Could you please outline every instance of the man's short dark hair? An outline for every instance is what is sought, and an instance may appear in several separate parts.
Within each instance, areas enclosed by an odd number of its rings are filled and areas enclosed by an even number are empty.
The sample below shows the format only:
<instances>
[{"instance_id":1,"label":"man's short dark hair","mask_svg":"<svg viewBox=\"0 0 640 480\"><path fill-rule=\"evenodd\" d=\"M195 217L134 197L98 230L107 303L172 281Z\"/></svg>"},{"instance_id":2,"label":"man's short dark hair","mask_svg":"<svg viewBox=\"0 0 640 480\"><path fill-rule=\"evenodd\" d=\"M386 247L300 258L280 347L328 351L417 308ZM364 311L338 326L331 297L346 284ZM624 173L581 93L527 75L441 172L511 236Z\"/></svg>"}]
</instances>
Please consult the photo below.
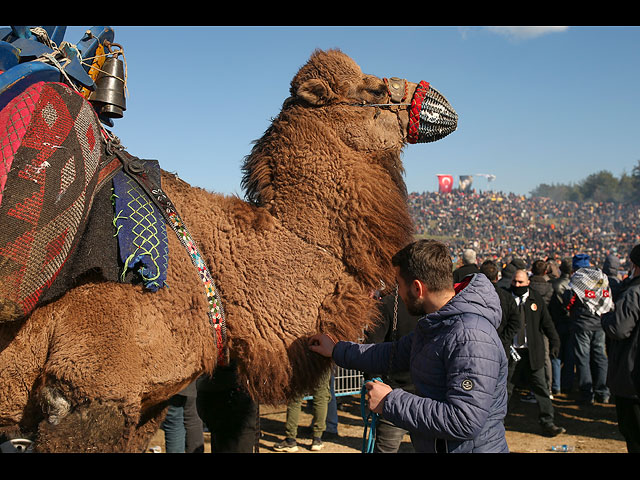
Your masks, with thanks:
<instances>
[{"instance_id":1,"label":"man's short dark hair","mask_svg":"<svg viewBox=\"0 0 640 480\"><path fill-rule=\"evenodd\" d=\"M410 283L417 279L424 283L430 291L441 291L453 289L453 266L449 249L446 245L438 241L427 239L422 239L407 245L393 256L392 265L399 268L400 274L406 283Z\"/></svg>"},{"instance_id":2,"label":"man's short dark hair","mask_svg":"<svg viewBox=\"0 0 640 480\"><path fill-rule=\"evenodd\" d=\"M547 273L548 263L543 260L539 259L539 260L534 261L531 268L532 275L541 276L545 275Z\"/></svg>"},{"instance_id":3,"label":"man's short dark hair","mask_svg":"<svg viewBox=\"0 0 640 480\"><path fill-rule=\"evenodd\" d=\"M480 268L481 273L482 273L492 282L498 281L497 280L499 269L498 265L494 261L490 260L485 260L482 264Z\"/></svg>"}]
</instances>

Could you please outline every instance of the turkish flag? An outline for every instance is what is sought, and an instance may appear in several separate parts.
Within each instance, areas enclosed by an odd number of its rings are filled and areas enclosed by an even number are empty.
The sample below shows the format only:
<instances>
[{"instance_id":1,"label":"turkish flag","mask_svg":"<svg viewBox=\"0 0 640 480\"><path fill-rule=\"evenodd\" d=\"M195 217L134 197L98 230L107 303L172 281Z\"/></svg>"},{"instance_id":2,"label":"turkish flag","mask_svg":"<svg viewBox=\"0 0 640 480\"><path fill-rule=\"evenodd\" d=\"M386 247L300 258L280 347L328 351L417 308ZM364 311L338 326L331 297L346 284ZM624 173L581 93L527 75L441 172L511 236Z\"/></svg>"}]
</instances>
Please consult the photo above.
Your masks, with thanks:
<instances>
[{"instance_id":1,"label":"turkish flag","mask_svg":"<svg viewBox=\"0 0 640 480\"><path fill-rule=\"evenodd\" d=\"M439 193L449 193L452 191L453 181L453 177L450 175L436 175L438 176L439 188Z\"/></svg>"},{"instance_id":2,"label":"turkish flag","mask_svg":"<svg viewBox=\"0 0 640 480\"><path fill-rule=\"evenodd\" d=\"M589 298L594 299L596 298L596 292L592 290L585 289L585 298Z\"/></svg>"}]
</instances>

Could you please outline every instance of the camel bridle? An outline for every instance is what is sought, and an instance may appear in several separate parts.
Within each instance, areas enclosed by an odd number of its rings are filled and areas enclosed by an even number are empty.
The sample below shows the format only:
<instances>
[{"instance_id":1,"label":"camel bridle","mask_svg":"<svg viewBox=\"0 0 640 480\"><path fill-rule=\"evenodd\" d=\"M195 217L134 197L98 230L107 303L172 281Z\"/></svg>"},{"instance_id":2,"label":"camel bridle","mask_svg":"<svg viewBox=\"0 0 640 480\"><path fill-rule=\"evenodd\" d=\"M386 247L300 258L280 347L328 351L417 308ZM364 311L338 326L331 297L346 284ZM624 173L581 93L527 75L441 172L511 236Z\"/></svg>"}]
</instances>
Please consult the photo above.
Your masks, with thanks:
<instances>
[{"instance_id":1,"label":"camel bridle","mask_svg":"<svg viewBox=\"0 0 640 480\"><path fill-rule=\"evenodd\" d=\"M408 106L409 114L409 120L407 128L407 140L409 144L434 142L453 132L457 127L458 115L445 98L426 81L420 81L416 88L411 101L407 103L408 91L408 81L397 77L383 78L389 98L389 103L356 103L351 105L363 107L374 107L378 109L392 109L392 107ZM377 110L374 119L378 114L379 110Z\"/></svg>"}]
</instances>

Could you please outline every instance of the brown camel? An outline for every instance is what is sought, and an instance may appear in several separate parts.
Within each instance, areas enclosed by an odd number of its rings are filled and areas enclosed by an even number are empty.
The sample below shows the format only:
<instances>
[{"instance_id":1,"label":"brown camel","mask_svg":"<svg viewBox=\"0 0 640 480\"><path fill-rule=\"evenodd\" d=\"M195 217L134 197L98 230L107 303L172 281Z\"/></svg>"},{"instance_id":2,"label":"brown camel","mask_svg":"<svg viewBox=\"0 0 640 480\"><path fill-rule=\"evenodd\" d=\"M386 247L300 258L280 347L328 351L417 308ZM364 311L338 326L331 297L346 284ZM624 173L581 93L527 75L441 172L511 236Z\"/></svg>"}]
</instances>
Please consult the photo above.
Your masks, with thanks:
<instances>
[{"instance_id":1,"label":"brown camel","mask_svg":"<svg viewBox=\"0 0 640 480\"><path fill-rule=\"evenodd\" d=\"M339 339L358 340L377 315L371 292L394 282L389 258L412 239L413 225L408 213L400 154L411 128L410 103L418 84L400 81L401 94L396 99L393 82L362 73L356 62L337 50L315 52L293 79L281 112L245 159L243 183L247 201L193 187L163 171L162 186L177 208L198 244L219 289L226 317L228 347L231 357L238 361L241 383L258 403L283 404L293 395L307 392L329 364L306 348L306 338L321 330ZM60 298L38 308L24 320L0 324L0 433L33 437L35 451L142 452L160 423L166 400L195 379L214 370L217 356L201 282L184 249L169 229L170 260L166 287L152 294L139 286L87 279ZM455 124L444 133L422 141L434 141L455 128Z\"/></svg>"}]
</instances>

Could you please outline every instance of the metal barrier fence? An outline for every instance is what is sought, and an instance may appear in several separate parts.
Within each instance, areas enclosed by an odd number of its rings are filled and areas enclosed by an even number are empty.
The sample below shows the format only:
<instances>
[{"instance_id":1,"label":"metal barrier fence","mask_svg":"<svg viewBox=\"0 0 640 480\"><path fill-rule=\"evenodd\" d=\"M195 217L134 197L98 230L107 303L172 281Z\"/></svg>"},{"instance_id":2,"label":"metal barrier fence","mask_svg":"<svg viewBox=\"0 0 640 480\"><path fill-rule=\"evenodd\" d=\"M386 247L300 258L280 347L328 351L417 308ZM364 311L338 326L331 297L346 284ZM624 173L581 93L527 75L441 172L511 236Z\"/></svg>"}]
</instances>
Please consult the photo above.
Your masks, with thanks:
<instances>
[{"instance_id":1,"label":"metal barrier fence","mask_svg":"<svg viewBox=\"0 0 640 480\"><path fill-rule=\"evenodd\" d=\"M336 366L334 373L334 381L335 397L358 394L360 393L364 382L363 373L356 370L350 370L339 367Z\"/></svg>"},{"instance_id":2,"label":"metal barrier fence","mask_svg":"<svg viewBox=\"0 0 640 480\"><path fill-rule=\"evenodd\" d=\"M361 371L349 369L345 369L336 365L333 372L334 380L334 391L336 397L353 395L361 393L362 386L364 382L364 377ZM313 395L308 395L303 398L303 400L309 400L313 399Z\"/></svg>"}]
</instances>

